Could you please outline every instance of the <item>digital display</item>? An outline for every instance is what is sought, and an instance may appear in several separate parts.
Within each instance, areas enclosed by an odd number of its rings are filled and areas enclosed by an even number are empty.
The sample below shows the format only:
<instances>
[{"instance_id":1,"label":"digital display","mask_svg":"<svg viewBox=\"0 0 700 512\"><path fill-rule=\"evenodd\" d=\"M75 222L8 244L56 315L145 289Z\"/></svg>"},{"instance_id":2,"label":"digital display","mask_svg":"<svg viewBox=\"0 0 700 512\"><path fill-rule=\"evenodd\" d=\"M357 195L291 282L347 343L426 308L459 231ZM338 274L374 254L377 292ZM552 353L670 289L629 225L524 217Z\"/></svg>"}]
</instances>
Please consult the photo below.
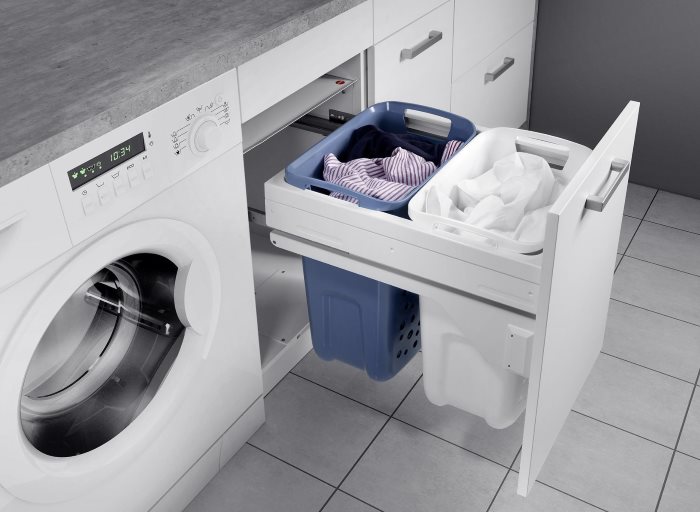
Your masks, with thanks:
<instances>
[{"instance_id":1,"label":"digital display","mask_svg":"<svg viewBox=\"0 0 700 512\"><path fill-rule=\"evenodd\" d=\"M145 151L145 143L143 133L139 134L74 168L67 173L71 186L73 191L95 178L105 173L124 162Z\"/></svg>"}]
</instances>

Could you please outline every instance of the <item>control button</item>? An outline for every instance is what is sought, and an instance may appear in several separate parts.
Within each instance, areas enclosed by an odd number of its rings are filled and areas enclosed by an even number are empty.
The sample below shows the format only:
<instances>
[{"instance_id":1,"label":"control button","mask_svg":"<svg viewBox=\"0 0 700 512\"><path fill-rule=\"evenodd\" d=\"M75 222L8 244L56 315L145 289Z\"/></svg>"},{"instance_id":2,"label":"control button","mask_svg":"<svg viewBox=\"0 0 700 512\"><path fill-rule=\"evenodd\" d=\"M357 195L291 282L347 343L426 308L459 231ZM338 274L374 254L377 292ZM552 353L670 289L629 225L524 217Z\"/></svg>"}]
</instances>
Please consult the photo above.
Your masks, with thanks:
<instances>
[{"instance_id":1,"label":"control button","mask_svg":"<svg viewBox=\"0 0 700 512\"><path fill-rule=\"evenodd\" d=\"M91 194L87 189L82 192L82 204L85 215L89 215L94 212L97 208L98 204L96 198L94 194Z\"/></svg>"},{"instance_id":2,"label":"control button","mask_svg":"<svg viewBox=\"0 0 700 512\"><path fill-rule=\"evenodd\" d=\"M149 160L145 158L142 162L142 169L143 175L146 180L151 178L154 174L154 173Z\"/></svg>"},{"instance_id":3,"label":"control button","mask_svg":"<svg viewBox=\"0 0 700 512\"><path fill-rule=\"evenodd\" d=\"M97 187L97 195L99 199L100 204L104 205L109 203L113 198L113 192L111 187L107 184L103 182L103 185Z\"/></svg>"},{"instance_id":4,"label":"control button","mask_svg":"<svg viewBox=\"0 0 700 512\"><path fill-rule=\"evenodd\" d=\"M112 174L114 192L116 196L120 196L125 193L128 189L127 180L125 177L121 176L119 172Z\"/></svg>"},{"instance_id":5,"label":"control button","mask_svg":"<svg viewBox=\"0 0 700 512\"><path fill-rule=\"evenodd\" d=\"M193 126L190 145L195 152L204 153L214 150L219 146L222 141L222 134L220 129L213 117L206 117Z\"/></svg>"},{"instance_id":6,"label":"control button","mask_svg":"<svg viewBox=\"0 0 700 512\"><path fill-rule=\"evenodd\" d=\"M142 180L141 176L140 169L139 170L140 165L137 165L137 162L132 162L127 164L126 169L127 174L130 187L134 188L140 184Z\"/></svg>"}]
</instances>

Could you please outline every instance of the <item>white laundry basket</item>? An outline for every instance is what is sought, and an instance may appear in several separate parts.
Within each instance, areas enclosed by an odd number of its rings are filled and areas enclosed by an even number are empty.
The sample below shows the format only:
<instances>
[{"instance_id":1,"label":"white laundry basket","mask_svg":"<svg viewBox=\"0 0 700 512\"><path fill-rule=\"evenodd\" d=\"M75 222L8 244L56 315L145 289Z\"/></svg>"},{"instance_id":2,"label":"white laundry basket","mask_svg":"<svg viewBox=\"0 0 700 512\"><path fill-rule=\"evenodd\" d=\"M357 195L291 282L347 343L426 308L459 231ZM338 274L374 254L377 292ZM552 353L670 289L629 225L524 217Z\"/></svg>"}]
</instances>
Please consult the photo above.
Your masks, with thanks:
<instances>
[{"instance_id":1,"label":"white laundry basket","mask_svg":"<svg viewBox=\"0 0 700 512\"><path fill-rule=\"evenodd\" d=\"M430 229L456 233L463 239L496 247L500 247L524 254L534 253L542 250L544 239L531 241L519 241L495 231L479 228L454 219L426 212L426 198L431 189L436 187L448 196L456 184L467 178L478 176L491 169L496 161L517 152L534 154L545 159L552 169L556 182L551 201L555 199L558 194L571 179L590 153L590 149L578 144L544 134L511 128L493 128L480 133L445 164L441 169L411 200L408 207L409 217L418 224L423 225Z\"/></svg>"},{"instance_id":2,"label":"white laundry basket","mask_svg":"<svg viewBox=\"0 0 700 512\"><path fill-rule=\"evenodd\" d=\"M450 405L484 418L493 428L506 428L516 421L525 408L529 373L529 356L535 329L535 321L533 317L490 301L445 291L445 297L420 297L422 345L425 393L431 402L438 405ZM557 181L563 186L571 180L591 151L583 146L543 134L508 128L495 128L481 133L454 156L429 183L409 203L410 218L428 229L442 230L445 236L458 238L466 244L475 245L489 251L498 247L526 254L542 250L544 240L533 243L522 243L495 233L424 212L427 190L433 186L451 187L477 168L483 173L492 167L494 162L517 151L536 154L548 161ZM458 229L459 235L444 231L445 226Z\"/></svg>"}]
</instances>

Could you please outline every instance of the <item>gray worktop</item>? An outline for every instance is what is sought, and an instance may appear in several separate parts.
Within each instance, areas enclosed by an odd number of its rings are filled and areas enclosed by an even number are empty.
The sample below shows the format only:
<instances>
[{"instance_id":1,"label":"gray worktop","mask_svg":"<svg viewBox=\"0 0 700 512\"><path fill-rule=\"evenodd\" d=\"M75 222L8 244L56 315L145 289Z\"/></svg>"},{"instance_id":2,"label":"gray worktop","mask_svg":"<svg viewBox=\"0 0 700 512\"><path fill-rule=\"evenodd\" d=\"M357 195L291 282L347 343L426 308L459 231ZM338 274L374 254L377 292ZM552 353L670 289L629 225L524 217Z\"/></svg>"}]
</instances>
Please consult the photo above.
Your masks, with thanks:
<instances>
[{"instance_id":1,"label":"gray worktop","mask_svg":"<svg viewBox=\"0 0 700 512\"><path fill-rule=\"evenodd\" d=\"M359 4L365 0L5 0L1 0L0 8L0 187L132 119L261 54Z\"/></svg>"}]
</instances>

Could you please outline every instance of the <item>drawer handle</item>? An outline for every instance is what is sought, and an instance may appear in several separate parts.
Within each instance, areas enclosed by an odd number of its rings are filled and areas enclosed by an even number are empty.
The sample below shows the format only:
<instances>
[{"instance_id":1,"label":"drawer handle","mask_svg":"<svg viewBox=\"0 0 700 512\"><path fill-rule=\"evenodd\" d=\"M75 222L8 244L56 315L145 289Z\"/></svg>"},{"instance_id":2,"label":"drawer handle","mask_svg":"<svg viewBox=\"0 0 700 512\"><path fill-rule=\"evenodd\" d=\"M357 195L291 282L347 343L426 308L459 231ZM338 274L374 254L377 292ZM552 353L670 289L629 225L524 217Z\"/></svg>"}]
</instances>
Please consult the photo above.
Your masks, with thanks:
<instances>
[{"instance_id":1,"label":"drawer handle","mask_svg":"<svg viewBox=\"0 0 700 512\"><path fill-rule=\"evenodd\" d=\"M442 31L433 31L435 30L429 32L428 37L413 47L408 49L401 49L400 61L412 59L422 53L442 39L443 35Z\"/></svg>"},{"instance_id":2,"label":"drawer handle","mask_svg":"<svg viewBox=\"0 0 700 512\"><path fill-rule=\"evenodd\" d=\"M515 59L510 57L505 57L502 64L495 71L486 73L484 78L486 83L493 82L497 79L511 67L515 64Z\"/></svg>"},{"instance_id":3,"label":"drawer handle","mask_svg":"<svg viewBox=\"0 0 700 512\"><path fill-rule=\"evenodd\" d=\"M612 197L614 193L622 181L629 171L631 162L624 160L613 160L610 166L610 171L618 173L612 185L608 189L603 196L594 195L590 196L586 199L585 208L591 210L599 212L603 212L606 206Z\"/></svg>"},{"instance_id":4,"label":"drawer handle","mask_svg":"<svg viewBox=\"0 0 700 512\"><path fill-rule=\"evenodd\" d=\"M21 211L0 222L0 232L1 232L9 228L15 224L21 221L26 215L26 211Z\"/></svg>"}]
</instances>

